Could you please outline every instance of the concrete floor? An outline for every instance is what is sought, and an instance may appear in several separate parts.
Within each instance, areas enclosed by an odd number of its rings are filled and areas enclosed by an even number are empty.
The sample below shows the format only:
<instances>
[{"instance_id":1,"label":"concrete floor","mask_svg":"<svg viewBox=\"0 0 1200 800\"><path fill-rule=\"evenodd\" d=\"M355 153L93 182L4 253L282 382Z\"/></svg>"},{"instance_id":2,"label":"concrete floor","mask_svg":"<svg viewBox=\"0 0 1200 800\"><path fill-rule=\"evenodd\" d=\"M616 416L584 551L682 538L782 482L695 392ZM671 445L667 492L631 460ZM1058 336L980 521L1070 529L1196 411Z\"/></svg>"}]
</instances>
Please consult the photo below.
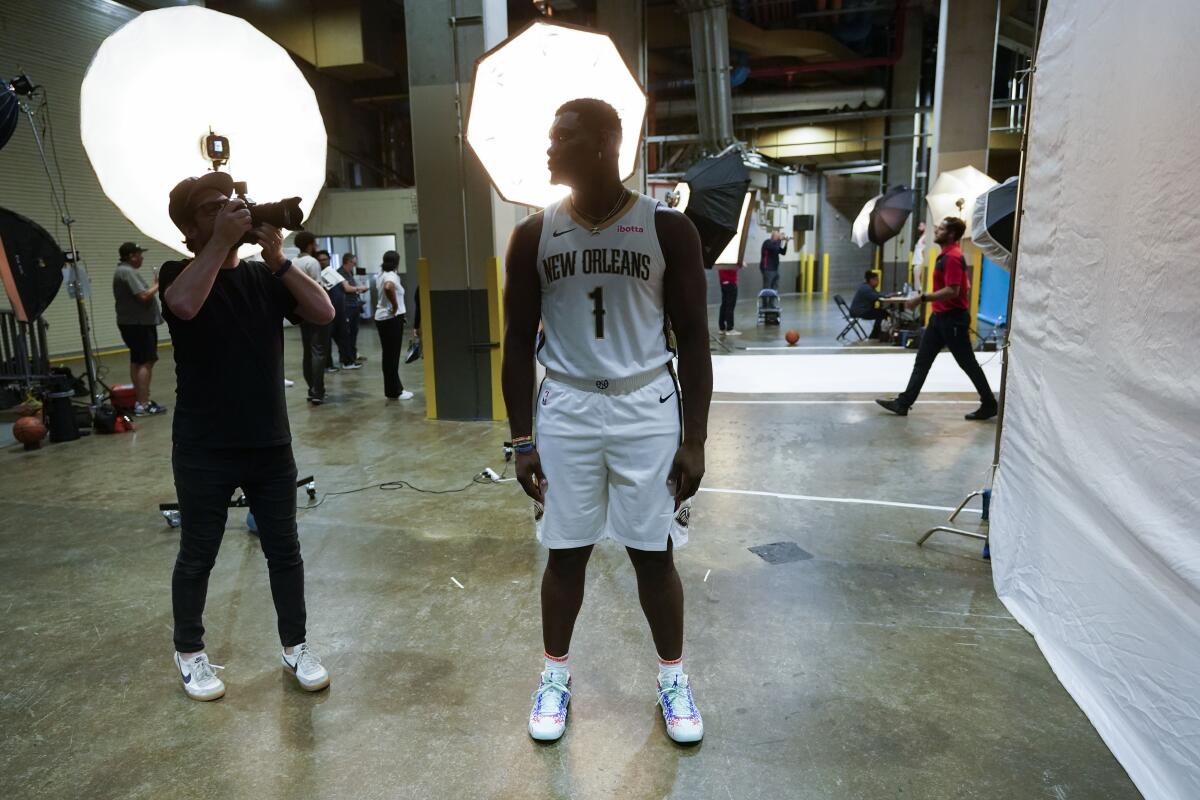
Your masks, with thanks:
<instances>
[{"instance_id":1,"label":"concrete floor","mask_svg":"<svg viewBox=\"0 0 1200 800\"><path fill-rule=\"evenodd\" d=\"M375 490L333 497L299 517L307 571L310 636L334 676L329 692L305 695L282 673L264 561L240 514L233 513L209 592L208 649L230 689L219 703L187 700L171 667L170 573L178 540L155 509L172 496L169 418L152 418L131 435L93 437L28 453L12 445L0 451L0 516L0 784L5 798L278 798L849 798L1114 799L1139 795L1023 631L999 604L975 543L948 537L919 550L912 542L945 512L707 492L696 501L691 544L677 556L687 595L687 658L708 733L700 747L678 747L668 740L653 702L654 656L625 554L610 545L597 551L573 650L576 689L568 732L558 745L533 744L523 728L541 657L537 586L545 556L533 540L528 505L512 483L438 496ZM711 414L706 487L949 505L983 480L995 427L961 420L969 406L929 405L900 420L865 404L771 405L717 404ZM401 479L440 489L463 486L486 465L500 470L504 425L424 421L419 368L403 368L417 401L387 406L382 398L377 339L369 326L361 334L367 368L329 378L330 404L308 409L302 383L288 392L297 461L324 492ZM754 330L751 300L739 307L740 345L780 343L783 329L797 327L808 344L831 344L838 328L824 303L788 298L782 329ZM772 566L746 548L793 541L809 558ZM154 393L170 405L173 382L170 350L163 350ZM288 331L288 373L299 381L298 332ZM119 355L105 360L114 379L127 369Z\"/></svg>"}]
</instances>

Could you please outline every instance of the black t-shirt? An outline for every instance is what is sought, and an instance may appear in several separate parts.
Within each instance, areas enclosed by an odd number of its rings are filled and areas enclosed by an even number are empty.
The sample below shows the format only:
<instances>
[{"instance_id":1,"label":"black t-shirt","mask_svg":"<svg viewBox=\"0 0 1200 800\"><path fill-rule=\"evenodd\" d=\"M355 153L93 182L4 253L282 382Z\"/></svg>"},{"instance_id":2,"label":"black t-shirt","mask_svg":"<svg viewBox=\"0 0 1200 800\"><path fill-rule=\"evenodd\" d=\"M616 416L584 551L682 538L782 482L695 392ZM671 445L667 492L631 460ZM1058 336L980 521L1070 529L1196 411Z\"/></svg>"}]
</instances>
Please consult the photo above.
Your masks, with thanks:
<instances>
[{"instance_id":1,"label":"black t-shirt","mask_svg":"<svg viewBox=\"0 0 1200 800\"><path fill-rule=\"evenodd\" d=\"M283 318L293 318L297 300L261 261L241 261L236 268L219 270L210 294L193 320L182 320L173 313L165 299L165 291L190 262L170 261L162 265L159 275L163 314L173 341L177 383L173 428L173 442L206 448L263 447L289 444L291 440L283 384Z\"/></svg>"}]
</instances>

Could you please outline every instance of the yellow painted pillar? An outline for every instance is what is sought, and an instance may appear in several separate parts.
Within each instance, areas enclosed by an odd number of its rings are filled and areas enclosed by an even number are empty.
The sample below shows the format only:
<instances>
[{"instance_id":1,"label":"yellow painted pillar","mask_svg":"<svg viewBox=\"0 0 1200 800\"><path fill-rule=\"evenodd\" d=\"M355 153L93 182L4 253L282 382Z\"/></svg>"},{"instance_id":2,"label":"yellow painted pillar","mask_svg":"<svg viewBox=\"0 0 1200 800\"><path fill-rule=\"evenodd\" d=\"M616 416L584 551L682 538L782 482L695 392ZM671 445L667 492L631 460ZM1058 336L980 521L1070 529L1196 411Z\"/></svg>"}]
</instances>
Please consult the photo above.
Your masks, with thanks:
<instances>
[{"instance_id":1,"label":"yellow painted pillar","mask_svg":"<svg viewBox=\"0 0 1200 800\"><path fill-rule=\"evenodd\" d=\"M503 302L502 260L498 257L489 257L487 261L486 275L487 279L487 294L489 325L489 340L498 344L490 351L491 392L492 418L496 421L503 421L507 419L507 413L503 395L501 377L503 354L502 346L504 329Z\"/></svg>"},{"instance_id":2,"label":"yellow painted pillar","mask_svg":"<svg viewBox=\"0 0 1200 800\"><path fill-rule=\"evenodd\" d=\"M908 254L908 261L907 278L906 283L910 286L912 286L913 280L913 262L914 254L911 249Z\"/></svg>"},{"instance_id":3,"label":"yellow painted pillar","mask_svg":"<svg viewBox=\"0 0 1200 800\"><path fill-rule=\"evenodd\" d=\"M982 266L983 256L982 252L972 247L973 252L971 285L970 290L970 328L973 332L972 337L972 345L978 341L978 314L980 299Z\"/></svg>"},{"instance_id":4,"label":"yellow painted pillar","mask_svg":"<svg viewBox=\"0 0 1200 800\"><path fill-rule=\"evenodd\" d=\"M437 414L433 328L433 315L430 300L430 286L429 263L427 258L422 257L417 260L419 291L419 301L421 305L421 340L425 395L426 399L426 418L436 420Z\"/></svg>"},{"instance_id":5,"label":"yellow painted pillar","mask_svg":"<svg viewBox=\"0 0 1200 800\"><path fill-rule=\"evenodd\" d=\"M824 252L822 261L823 266L821 286L823 295L828 295L829 291L829 254Z\"/></svg>"}]
</instances>

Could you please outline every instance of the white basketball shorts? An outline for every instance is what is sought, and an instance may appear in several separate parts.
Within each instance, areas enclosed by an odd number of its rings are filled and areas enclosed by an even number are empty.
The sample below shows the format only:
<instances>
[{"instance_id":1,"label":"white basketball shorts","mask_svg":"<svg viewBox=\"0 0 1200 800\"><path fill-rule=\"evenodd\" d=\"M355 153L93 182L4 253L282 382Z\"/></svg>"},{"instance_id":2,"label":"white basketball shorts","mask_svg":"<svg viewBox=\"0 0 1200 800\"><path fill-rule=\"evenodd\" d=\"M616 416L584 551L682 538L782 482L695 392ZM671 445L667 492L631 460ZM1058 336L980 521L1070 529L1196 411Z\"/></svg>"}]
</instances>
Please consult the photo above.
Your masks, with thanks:
<instances>
[{"instance_id":1,"label":"white basketball shorts","mask_svg":"<svg viewBox=\"0 0 1200 800\"><path fill-rule=\"evenodd\" d=\"M660 375L634 391L619 394L581 388L546 377L536 400L536 444L547 483L544 509L535 508L535 526L538 542L551 549L580 548L610 537L624 546L645 551L665 551L670 538L675 549L687 543L689 509L685 506L676 512L673 493L666 483L681 437L681 405L674 377L665 367Z\"/></svg>"}]
</instances>

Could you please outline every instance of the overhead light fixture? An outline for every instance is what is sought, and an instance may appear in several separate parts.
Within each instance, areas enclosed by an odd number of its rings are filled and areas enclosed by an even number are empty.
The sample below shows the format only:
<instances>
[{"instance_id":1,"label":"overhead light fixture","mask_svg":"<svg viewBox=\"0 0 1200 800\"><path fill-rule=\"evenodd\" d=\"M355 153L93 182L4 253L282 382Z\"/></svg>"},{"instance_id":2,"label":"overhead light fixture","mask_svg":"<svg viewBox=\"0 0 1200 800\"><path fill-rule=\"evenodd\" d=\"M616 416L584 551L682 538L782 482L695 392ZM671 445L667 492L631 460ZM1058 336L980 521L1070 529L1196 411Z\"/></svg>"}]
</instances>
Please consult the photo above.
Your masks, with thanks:
<instances>
[{"instance_id":1,"label":"overhead light fixture","mask_svg":"<svg viewBox=\"0 0 1200 800\"><path fill-rule=\"evenodd\" d=\"M168 215L168 193L183 178L200 175L214 166L202 145L213 147L212 131L218 131L229 159L228 170L237 181L247 182L249 194L260 202L299 195L304 216L310 212L326 177L326 133L314 93L286 50L241 19L194 5L144 12L108 37L97 50L81 86L81 137L104 193L141 232L182 253L183 237ZM239 251L243 256L258 251L256 245L244 245Z\"/></svg>"},{"instance_id":2,"label":"overhead light fixture","mask_svg":"<svg viewBox=\"0 0 1200 800\"><path fill-rule=\"evenodd\" d=\"M585 28L536 20L476 61L466 139L484 166L498 193L507 201L541 208L569 194L569 187L552 184L545 157L556 109L568 100L594 97L611 104L621 117L622 137L619 153L619 169L623 181L635 171L647 97L608 36Z\"/></svg>"}]
</instances>

